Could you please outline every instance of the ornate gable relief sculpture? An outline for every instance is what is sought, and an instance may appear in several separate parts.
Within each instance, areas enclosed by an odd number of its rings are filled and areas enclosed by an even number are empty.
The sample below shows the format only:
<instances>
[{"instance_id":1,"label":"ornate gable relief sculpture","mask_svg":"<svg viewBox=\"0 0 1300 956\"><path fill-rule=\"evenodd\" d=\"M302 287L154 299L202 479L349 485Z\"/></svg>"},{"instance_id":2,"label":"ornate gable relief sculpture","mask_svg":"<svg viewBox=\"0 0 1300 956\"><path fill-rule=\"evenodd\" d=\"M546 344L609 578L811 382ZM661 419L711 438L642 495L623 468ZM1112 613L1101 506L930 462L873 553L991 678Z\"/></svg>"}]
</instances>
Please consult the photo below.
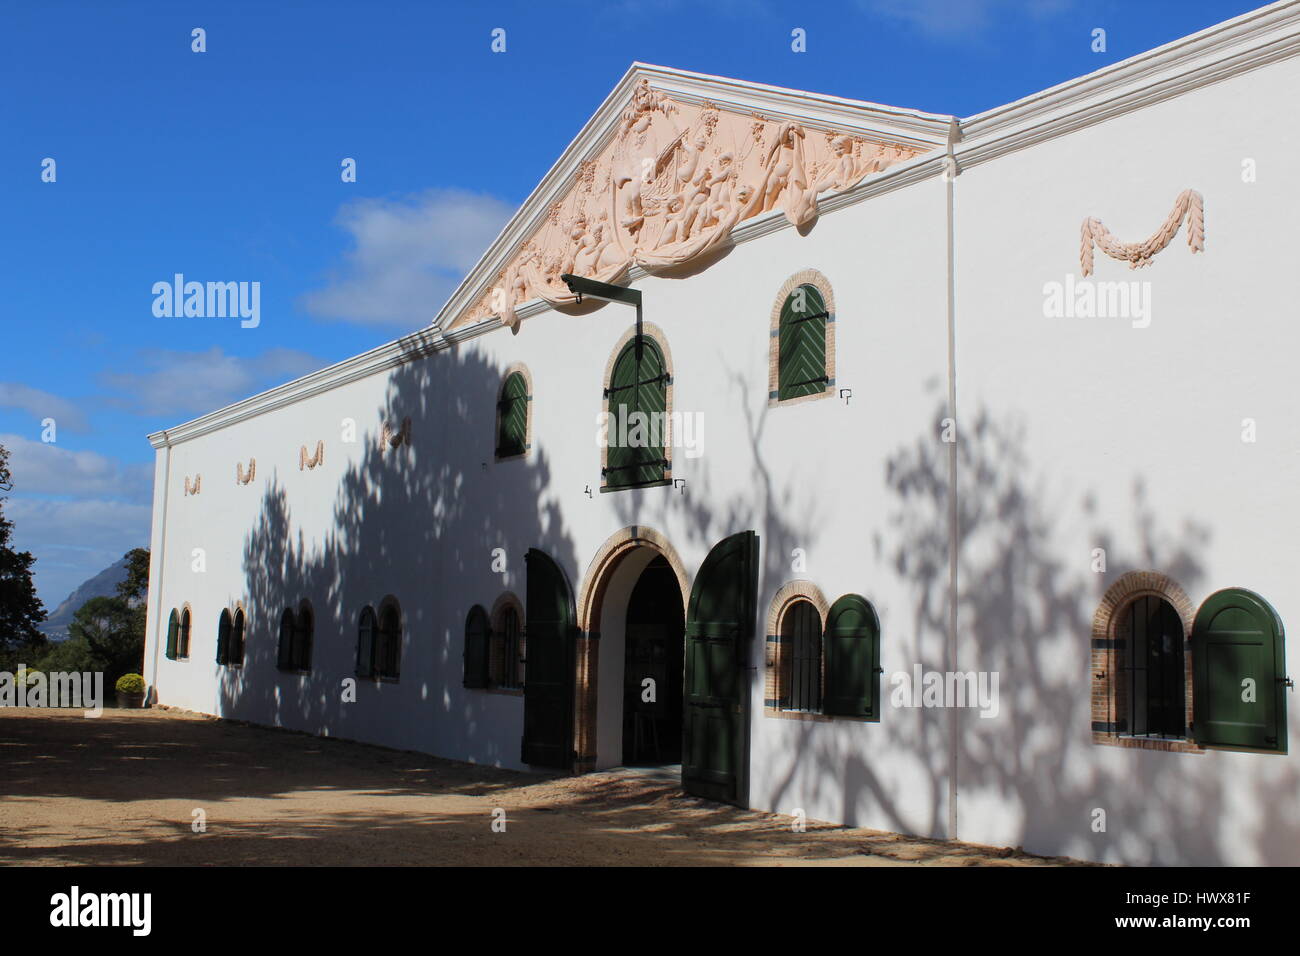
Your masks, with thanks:
<instances>
[{"instance_id":1,"label":"ornate gable relief sculpture","mask_svg":"<svg viewBox=\"0 0 1300 956\"><path fill-rule=\"evenodd\" d=\"M255 458L250 458L247 474L244 472L242 462L236 462L236 474L237 484L242 485L248 485L254 478L256 465Z\"/></svg>"},{"instance_id":2,"label":"ornate gable relief sculpture","mask_svg":"<svg viewBox=\"0 0 1300 956\"><path fill-rule=\"evenodd\" d=\"M396 448L404 444L409 446L411 433L411 418L407 416L403 419L400 429L394 429L386 420L382 426L380 440L380 451L385 451L389 448Z\"/></svg>"},{"instance_id":3,"label":"ornate gable relief sculpture","mask_svg":"<svg viewBox=\"0 0 1300 956\"><path fill-rule=\"evenodd\" d=\"M452 328L496 315L517 334L519 322L515 309L536 297L554 306L576 301L559 277L564 272L617 283L634 264L650 269L684 264L725 243L738 223L779 208L794 226L804 226L817 216L819 194L851 188L868 176L921 153L916 146L874 141L863 137L806 129L798 124L728 111L708 102L697 105L677 102L640 80L610 142L600 154L583 162L566 192L499 275L492 289L453 323Z\"/></svg>"},{"instance_id":4,"label":"ornate gable relief sculpture","mask_svg":"<svg viewBox=\"0 0 1300 956\"><path fill-rule=\"evenodd\" d=\"M317 441L314 455L308 456L307 445L300 446L300 472L304 469L313 469L324 463L324 443L322 439Z\"/></svg>"},{"instance_id":5,"label":"ornate gable relief sculpture","mask_svg":"<svg viewBox=\"0 0 1300 956\"><path fill-rule=\"evenodd\" d=\"M1188 245L1193 253L1204 252L1204 231L1203 198L1199 192L1189 189L1180 193L1171 212L1159 230L1145 241L1138 243L1124 243L1116 239L1097 218L1087 217L1082 224L1080 258L1082 273L1085 278L1093 273L1093 243L1109 256L1120 261L1128 261L1131 269L1148 266L1155 255L1167 247L1177 233L1185 216L1188 222Z\"/></svg>"}]
</instances>

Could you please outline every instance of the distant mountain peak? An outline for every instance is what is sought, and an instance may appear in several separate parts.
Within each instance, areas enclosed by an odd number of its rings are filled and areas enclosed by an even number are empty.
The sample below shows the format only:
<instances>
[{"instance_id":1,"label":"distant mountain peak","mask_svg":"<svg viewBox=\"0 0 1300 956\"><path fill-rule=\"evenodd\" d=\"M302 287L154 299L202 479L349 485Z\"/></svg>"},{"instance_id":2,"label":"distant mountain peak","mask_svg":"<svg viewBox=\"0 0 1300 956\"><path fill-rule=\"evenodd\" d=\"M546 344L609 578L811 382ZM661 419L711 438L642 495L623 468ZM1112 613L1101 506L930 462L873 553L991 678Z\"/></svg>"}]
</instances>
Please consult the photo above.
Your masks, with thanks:
<instances>
[{"instance_id":1,"label":"distant mountain peak","mask_svg":"<svg viewBox=\"0 0 1300 956\"><path fill-rule=\"evenodd\" d=\"M68 627L75 613L88 601L97 597L110 597L116 595L118 585L127 579L128 560L124 557L81 584L58 606L38 628L49 640L60 641L68 638Z\"/></svg>"}]
</instances>

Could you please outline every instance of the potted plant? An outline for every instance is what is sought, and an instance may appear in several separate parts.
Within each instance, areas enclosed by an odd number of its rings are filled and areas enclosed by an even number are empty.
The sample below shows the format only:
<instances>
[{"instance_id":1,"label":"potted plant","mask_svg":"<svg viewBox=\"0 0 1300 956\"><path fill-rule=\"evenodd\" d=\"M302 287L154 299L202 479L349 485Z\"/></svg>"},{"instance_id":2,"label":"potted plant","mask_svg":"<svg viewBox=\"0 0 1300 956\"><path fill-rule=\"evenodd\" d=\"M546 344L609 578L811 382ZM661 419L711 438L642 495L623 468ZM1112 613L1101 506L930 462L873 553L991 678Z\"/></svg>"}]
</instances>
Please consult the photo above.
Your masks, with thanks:
<instances>
[{"instance_id":1,"label":"potted plant","mask_svg":"<svg viewBox=\"0 0 1300 956\"><path fill-rule=\"evenodd\" d=\"M139 708L143 706L145 695L145 683L141 674L129 673L119 677L115 685L116 696L119 706L125 708Z\"/></svg>"}]
</instances>

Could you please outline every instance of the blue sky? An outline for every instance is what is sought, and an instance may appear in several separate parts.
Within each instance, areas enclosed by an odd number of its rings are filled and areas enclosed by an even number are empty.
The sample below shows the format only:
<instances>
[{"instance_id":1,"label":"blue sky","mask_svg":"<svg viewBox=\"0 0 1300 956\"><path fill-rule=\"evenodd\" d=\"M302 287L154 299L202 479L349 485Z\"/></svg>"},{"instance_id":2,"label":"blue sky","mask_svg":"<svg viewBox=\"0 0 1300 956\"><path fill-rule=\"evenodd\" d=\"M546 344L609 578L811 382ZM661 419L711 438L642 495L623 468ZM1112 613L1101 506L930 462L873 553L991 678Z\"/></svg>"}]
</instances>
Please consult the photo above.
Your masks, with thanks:
<instances>
[{"instance_id":1,"label":"blue sky","mask_svg":"<svg viewBox=\"0 0 1300 956\"><path fill-rule=\"evenodd\" d=\"M80 582L148 540L153 452L144 436L372 347L425 324L634 60L961 116L994 107L1241 14L1260 4L1227 0L1136 2L1069 0L862 0L834 3L645 0L445 3L421 2L23 2L8 0L0 10L0 203L7 227L0 236L0 443L11 449L15 488L4 508L16 524L17 545L35 553L37 588L51 611ZM261 283L261 323L242 329L237 319L154 317L152 285L179 272L191 279ZM357 160L357 182L340 181L342 158ZM194 27L206 30L207 52L190 50ZM794 28L806 30L807 53L790 50ZM506 30L506 53L489 49L494 28ZM1106 52L1091 50L1093 29L1106 29ZM44 158L55 159L56 182L41 182ZM58 424L55 442L41 441L46 417Z\"/></svg>"}]
</instances>

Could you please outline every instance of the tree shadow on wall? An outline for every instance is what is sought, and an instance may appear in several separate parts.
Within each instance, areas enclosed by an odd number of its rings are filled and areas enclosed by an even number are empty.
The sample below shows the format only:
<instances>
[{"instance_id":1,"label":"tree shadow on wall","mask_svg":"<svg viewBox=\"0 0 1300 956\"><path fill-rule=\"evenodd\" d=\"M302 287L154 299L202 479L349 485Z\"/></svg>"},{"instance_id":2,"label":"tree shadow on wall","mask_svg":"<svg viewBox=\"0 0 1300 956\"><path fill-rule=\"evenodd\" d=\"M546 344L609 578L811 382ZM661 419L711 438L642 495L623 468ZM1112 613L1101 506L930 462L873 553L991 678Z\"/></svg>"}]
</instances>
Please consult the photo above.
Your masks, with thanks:
<instances>
[{"instance_id":1,"label":"tree shadow on wall","mask_svg":"<svg viewBox=\"0 0 1300 956\"><path fill-rule=\"evenodd\" d=\"M361 455L339 442L341 423L325 414L302 426L305 438L326 437L327 457L321 466L269 475L258 519L245 537L242 565L250 616L243 667L222 669L219 712L222 716L433 753L488 764L517 764L522 726L522 699L462 688L463 627L469 609L477 602L489 610L503 591L524 592L524 553L535 546L564 566L575 567L574 547L556 503L545 501L552 476L546 455L533 448L525 458L494 463L496 407L503 369L461 347L435 354L415 356L391 372L382 404L343 411L355 420ZM367 604L377 610L389 594L400 603L402 626L399 682L356 679L355 701L344 702L343 681L355 676L359 615ZM310 673L291 673L277 669L279 625L284 608L297 608L305 598L313 606L314 632ZM305 540L294 509L316 514L331 494L334 502L331 530L316 541ZM383 423L395 431L410 417L409 439L396 447L383 441ZM499 554L506 559L505 574L492 570ZM407 346L414 353L421 349L418 335ZM399 726L394 713L418 726Z\"/></svg>"},{"instance_id":2,"label":"tree shadow on wall","mask_svg":"<svg viewBox=\"0 0 1300 956\"><path fill-rule=\"evenodd\" d=\"M891 705L891 675L920 663L925 670L946 671L949 603L949 445L939 440L947 403L938 404L932 430L889 456L886 472L892 562L913 596L905 617L895 614L885 647L898 654L900 628L906 635L901 659L882 659L881 719L856 740L887 741L881 753L901 754L908 781L923 780L929 792L922 801L898 779L898 762L883 770L870 748L855 744L845 753L843 739L800 721L779 756L787 764L776 786L775 798L834 797L846 820L875 805L899 832L941 836L947 831L947 790L951 775L949 743L956 733L960 812L975 807L1001 824L1010 845L1032 846L1034 852L1162 863L1215 863L1230 859L1222 821L1228 798L1220 778L1201 763L1208 757L1102 746L1092 743L1090 643L1093 615L1106 589L1129 570L1157 569L1174 577L1191 594L1208 587L1198 555L1209 545L1209 530L1190 519L1174 531L1161 528L1138 479L1132 491L1133 520L1119 531L1100 525L1092 493L1079 502L1062 501L1028 453L1024 425L1014 418L996 419L986 409L968 418L956 446L958 478L958 669L999 673L1001 705L995 718L981 718L977 709L904 709ZM1106 547L1107 571L1094 574L1090 564L1092 547ZM1105 810L1106 832L1093 832L1094 810ZM1259 852L1268 859L1267 821L1261 821ZM812 760L830 771L813 775L800 772ZM1295 795L1295 774L1277 786Z\"/></svg>"}]
</instances>

